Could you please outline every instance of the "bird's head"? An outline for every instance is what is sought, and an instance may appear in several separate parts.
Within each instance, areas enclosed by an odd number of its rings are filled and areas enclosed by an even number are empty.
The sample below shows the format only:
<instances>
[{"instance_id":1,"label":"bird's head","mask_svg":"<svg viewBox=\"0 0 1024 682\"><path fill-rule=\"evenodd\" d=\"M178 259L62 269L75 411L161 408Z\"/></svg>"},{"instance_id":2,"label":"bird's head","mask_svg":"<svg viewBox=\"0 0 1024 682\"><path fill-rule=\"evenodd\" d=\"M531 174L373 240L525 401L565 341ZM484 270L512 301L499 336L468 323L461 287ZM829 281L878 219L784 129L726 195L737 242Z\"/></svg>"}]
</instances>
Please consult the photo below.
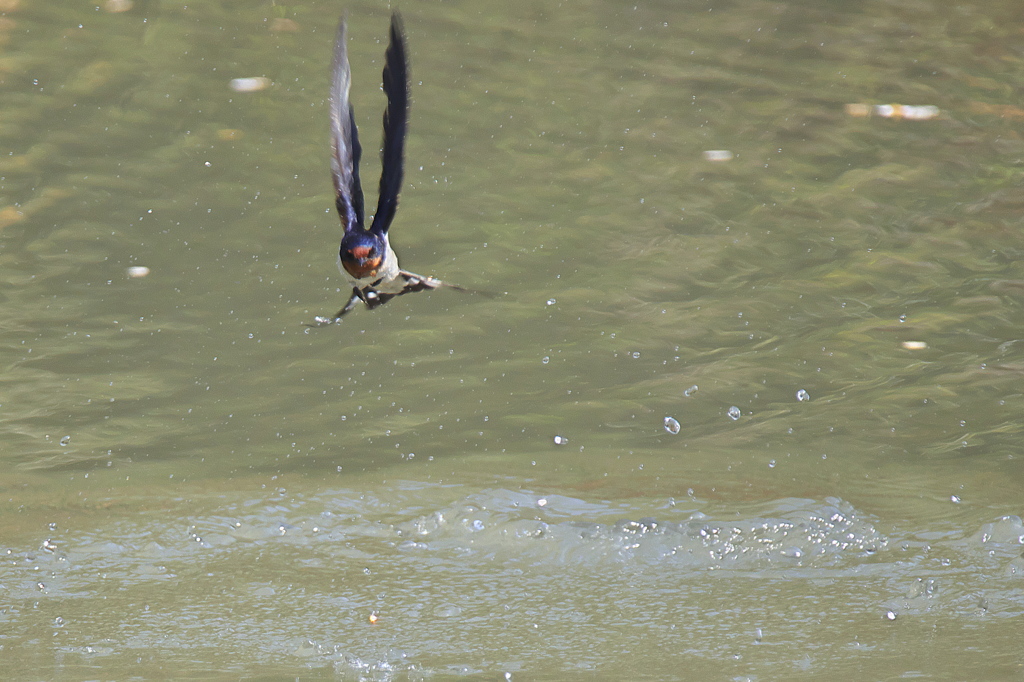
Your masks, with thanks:
<instances>
[{"instance_id":1,"label":"bird's head","mask_svg":"<svg viewBox=\"0 0 1024 682\"><path fill-rule=\"evenodd\" d=\"M385 246L380 238L368 231L359 230L346 233L341 242L339 257L341 264L347 273L358 280L375 275L381 266L385 251Z\"/></svg>"}]
</instances>

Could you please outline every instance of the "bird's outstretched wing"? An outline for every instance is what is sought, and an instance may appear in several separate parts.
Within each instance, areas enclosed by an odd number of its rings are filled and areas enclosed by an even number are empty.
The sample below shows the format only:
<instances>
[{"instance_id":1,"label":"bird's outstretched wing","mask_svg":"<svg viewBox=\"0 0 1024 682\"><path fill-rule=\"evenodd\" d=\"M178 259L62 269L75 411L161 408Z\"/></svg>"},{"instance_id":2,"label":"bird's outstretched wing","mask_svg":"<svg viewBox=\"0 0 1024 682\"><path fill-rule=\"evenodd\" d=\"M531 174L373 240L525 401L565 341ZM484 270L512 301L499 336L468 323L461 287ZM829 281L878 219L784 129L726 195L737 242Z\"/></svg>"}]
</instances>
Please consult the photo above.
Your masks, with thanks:
<instances>
[{"instance_id":1,"label":"bird's outstretched wing","mask_svg":"<svg viewBox=\"0 0 1024 682\"><path fill-rule=\"evenodd\" d=\"M381 152L382 168L377 209L370 229L377 234L386 234L395 216L403 175L403 160L404 146L408 123L409 99L408 71L405 42L401 19L397 12L392 14L389 43L385 56L385 65L383 71L383 85L388 101L383 118L383 142Z\"/></svg>"},{"instance_id":2,"label":"bird's outstretched wing","mask_svg":"<svg viewBox=\"0 0 1024 682\"><path fill-rule=\"evenodd\" d=\"M351 73L347 55L347 34L345 20L341 18L337 30L332 63L332 76L330 94L331 145L332 149L331 168L336 197L336 205L344 230L362 229L364 218L363 197L359 176L359 166L361 151L352 107L349 100Z\"/></svg>"}]
</instances>

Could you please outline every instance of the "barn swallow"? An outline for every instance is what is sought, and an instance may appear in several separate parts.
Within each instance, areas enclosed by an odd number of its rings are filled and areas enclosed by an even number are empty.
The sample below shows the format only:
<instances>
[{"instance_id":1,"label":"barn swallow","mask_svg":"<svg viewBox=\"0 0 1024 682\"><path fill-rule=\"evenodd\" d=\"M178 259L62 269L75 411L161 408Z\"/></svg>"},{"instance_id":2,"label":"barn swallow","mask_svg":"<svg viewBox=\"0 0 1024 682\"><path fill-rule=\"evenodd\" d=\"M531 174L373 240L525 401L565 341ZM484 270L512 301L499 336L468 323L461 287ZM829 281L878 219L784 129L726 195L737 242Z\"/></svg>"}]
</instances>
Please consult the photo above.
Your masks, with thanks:
<instances>
[{"instance_id":1,"label":"barn swallow","mask_svg":"<svg viewBox=\"0 0 1024 682\"><path fill-rule=\"evenodd\" d=\"M396 212L403 175L403 155L409 115L409 88L405 38L398 13L392 13L389 39L383 71L383 89L388 100L383 117L383 140L381 150L382 172L379 187L377 208L369 228L364 227L363 195L359 177L360 147L352 106L349 100L351 73L347 53L347 32L344 18L339 22L333 53L330 98L331 169L335 194L335 203L344 231L339 250L338 267L352 288L351 296L343 308L332 318L316 316L314 326L324 326L338 321L361 301L371 310L397 296L412 292L436 289L440 287L461 288L431 277L422 276L400 269L396 254L390 245L388 232Z\"/></svg>"}]
</instances>

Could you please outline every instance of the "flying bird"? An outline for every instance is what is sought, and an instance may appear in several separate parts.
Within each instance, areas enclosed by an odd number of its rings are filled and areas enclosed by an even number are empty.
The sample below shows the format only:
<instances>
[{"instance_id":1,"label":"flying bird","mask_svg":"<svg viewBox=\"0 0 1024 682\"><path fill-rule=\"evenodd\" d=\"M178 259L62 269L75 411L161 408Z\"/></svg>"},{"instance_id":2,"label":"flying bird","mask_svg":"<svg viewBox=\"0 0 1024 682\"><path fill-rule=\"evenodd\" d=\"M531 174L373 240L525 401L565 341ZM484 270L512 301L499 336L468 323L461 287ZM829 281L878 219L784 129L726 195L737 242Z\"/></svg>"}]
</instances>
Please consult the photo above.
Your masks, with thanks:
<instances>
[{"instance_id":1,"label":"flying bird","mask_svg":"<svg viewBox=\"0 0 1024 682\"><path fill-rule=\"evenodd\" d=\"M335 202L344 231L340 245L338 266L353 290L345 306L332 317L316 316L314 326L325 326L338 321L362 301L370 310L406 293L446 287L462 289L432 277L418 275L401 269L389 239L389 229L395 216L403 175L403 155L409 115L409 88L407 53L400 15L392 13L389 39L383 71L383 89L388 100L383 117L382 168L376 212L368 229L364 223L363 195L359 177L361 150L352 106L349 100L351 73L347 53L347 31L344 17L339 23L334 47L330 96L331 170L335 192Z\"/></svg>"}]
</instances>

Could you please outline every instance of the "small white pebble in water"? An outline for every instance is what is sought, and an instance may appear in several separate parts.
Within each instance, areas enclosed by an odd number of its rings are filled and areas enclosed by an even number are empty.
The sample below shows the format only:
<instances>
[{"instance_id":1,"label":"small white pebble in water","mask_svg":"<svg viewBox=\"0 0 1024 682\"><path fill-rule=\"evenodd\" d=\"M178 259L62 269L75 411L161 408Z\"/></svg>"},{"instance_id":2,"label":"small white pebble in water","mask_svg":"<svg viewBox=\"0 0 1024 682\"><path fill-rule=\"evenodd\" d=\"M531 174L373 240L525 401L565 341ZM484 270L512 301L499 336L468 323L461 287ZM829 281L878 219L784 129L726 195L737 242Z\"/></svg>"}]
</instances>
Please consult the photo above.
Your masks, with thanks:
<instances>
[{"instance_id":1,"label":"small white pebble in water","mask_svg":"<svg viewBox=\"0 0 1024 682\"><path fill-rule=\"evenodd\" d=\"M127 268L127 273L130 278L142 278L147 276L151 273L150 268L143 266L132 266Z\"/></svg>"},{"instance_id":2,"label":"small white pebble in water","mask_svg":"<svg viewBox=\"0 0 1024 682\"><path fill-rule=\"evenodd\" d=\"M735 406L731 406L727 412L728 417L733 420L738 420L741 416L741 409Z\"/></svg>"},{"instance_id":3,"label":"small white pebble in water","mask_svg":"<svg viewBox=\"0 0 1024 682\"><path fill-rule=\"evenodd\" d=\"M704 159L708 161L721 162L732 160L734 156L733 152L726 150L704 150L703 155Z\"/></svg>"},{"instance_id":4,"label":"small white pebble in water","mask_svg":"<svg viewBox=\"0 0 1024 682\"><path fill-rule=\"evenodd\" d=\"M810 396L806 390L801 389L796 392L796 397L798 401L806 401L810 399Z\"/></svg>"},{"instance_id":5,"label":"small white pebble in water","mask_svg":"<svg viewBox=\"0 0 1024 682\"><path fill-rule=\"evenodd\" d=\"M683 392L685 397L690 397L697 392L699 387L696 385L692 385L687 389Z\"/></svg>"},{"instance_id":6,"label":"small white pebble in water","mask_svg":"<svg viewBox=\"0 0 1024 682\"><path fill-rule=\"evenodd\" d=\"M666 416L664 419L664 427L667 432L674 435L678 434L681 430L681 426L679 422L674 418L670 416Z\"/></svg>"},{"instance_id":7,"label":"small white pebble in water","mask_svg":"<svg viewBox=\"0 0 1024 682\"><path fill-rule=\"evenodd\" d=\"M555 298L551 298L546 301L546 305L550 306L556 304L556 302L557 302Z\"/></svg>"},{"instance_id":8,"label":"small white pebble in water","mask_svg":"<svg viewBox=\"0 0 1024 682\"><path fill-rule=\"evenodd\" d=\"M71 437L68 435L66 435L61 438L59 442L61 446L66 446L70 443Z\"/></svg>"},{"instance_id":9,"label":"small white pebble in water","mask_svg":"<svg viewBox=\"0 0 1024 682\"><path fill-rule=\"evenodd\" d=\"M560 435L555 435L552 441L557 445L566 445L569 441L568 439Z\"/></svg>"},{"instance_id":10,"label":"small white pebble in water","mask_svg":"<svg viewBox=\"0 0 1024 682\"><path fill-rule=\"evenodd\" d=\"M904 349L909 350L923 350L928 348L927 343L922 341L905 341L901 344Z\"/></svg>"},{"instance_id":11,"label":"small white pebble in water","mask_svg":"<svg viewBox=\"0 0 1024 682\"><path fill-rule=\"evenodd\" d=\"M237 92L254 92L266 89L271 85L270 79L263 77L249 77L247 78L236 78L231 80L229 85L231 89Z\"/></svg>"},{"instance_id":12,"label":"small white pebble in water","mask_svg":"<svg viewBox=\"0 0 1024 682\"><path fill-rule=\"evenodd\" d=\"M894 621L895 620L897 616L896 615L893 611L890 610L886 612L885 617L887 619L890 621Z\"/></svg>"}]
</instances>

